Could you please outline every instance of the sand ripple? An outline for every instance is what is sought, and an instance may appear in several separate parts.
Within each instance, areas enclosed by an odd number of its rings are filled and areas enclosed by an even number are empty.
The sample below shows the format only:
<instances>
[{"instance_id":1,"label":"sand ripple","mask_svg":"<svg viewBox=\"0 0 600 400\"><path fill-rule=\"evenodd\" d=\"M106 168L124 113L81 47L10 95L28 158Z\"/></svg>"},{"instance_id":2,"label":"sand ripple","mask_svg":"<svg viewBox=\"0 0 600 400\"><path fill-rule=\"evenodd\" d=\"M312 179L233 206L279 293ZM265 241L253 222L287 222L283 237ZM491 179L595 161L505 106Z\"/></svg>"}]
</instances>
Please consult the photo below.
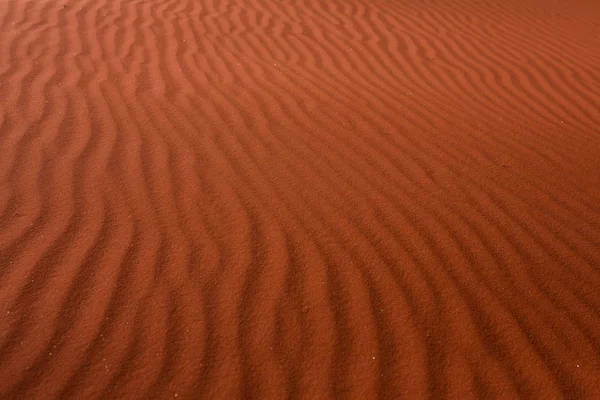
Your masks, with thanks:
<instances>
[{"instance_id":1,"label":"sand ripple","mask_svg":"<svg viewBox=\"0 0 600 400\"><path fill-rule=\"evenodd\" d=\"M0 0L0 391L0 398L255 398L595 398L600 395L600 18L600 7L593 2L458 0L454 1L80 0Z\"/></svg>"}]
</instances>

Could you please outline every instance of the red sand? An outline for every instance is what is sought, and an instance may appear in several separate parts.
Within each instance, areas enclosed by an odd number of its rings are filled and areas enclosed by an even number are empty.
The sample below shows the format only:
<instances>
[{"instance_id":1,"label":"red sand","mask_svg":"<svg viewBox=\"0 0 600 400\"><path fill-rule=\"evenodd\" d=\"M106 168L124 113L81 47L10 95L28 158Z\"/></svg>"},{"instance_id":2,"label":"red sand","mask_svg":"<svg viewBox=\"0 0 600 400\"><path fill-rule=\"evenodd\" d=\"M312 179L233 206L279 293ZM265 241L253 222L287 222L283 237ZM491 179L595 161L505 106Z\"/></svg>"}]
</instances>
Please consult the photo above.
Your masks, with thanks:
<instances>
[{"instance_id":1,"label":"red sand","mask_svg":"<svg viewBox=\"0 0 600 400\"><path fill-rule=\"evenodd\" d=\"M427 0L271 1L263 0L0 0L0 398L285 398L513 398L600 398L600 2L589 0Z\"/></svg>"}]
</instances>

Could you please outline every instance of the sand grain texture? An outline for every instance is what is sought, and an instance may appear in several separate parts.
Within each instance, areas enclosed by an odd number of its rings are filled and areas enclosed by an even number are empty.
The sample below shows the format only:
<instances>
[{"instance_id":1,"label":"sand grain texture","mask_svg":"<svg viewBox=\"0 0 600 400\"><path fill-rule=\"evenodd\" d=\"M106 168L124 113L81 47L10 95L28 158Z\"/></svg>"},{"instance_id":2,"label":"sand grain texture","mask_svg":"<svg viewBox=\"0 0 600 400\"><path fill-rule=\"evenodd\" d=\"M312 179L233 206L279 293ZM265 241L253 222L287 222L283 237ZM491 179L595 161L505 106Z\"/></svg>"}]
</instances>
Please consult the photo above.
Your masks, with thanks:
<instances>
[{"instance_id":1,"label":"sand grain texture","mask_svg":"<svg viewBox=\"0 0 600 400\"><path fill-rule=\"evenodd\" d=\"M208 0L0 0L0 398L270 398L598 398L600 394L600 17L600 3L583 0L324 1Z\"/></svg>"}]
</instances>

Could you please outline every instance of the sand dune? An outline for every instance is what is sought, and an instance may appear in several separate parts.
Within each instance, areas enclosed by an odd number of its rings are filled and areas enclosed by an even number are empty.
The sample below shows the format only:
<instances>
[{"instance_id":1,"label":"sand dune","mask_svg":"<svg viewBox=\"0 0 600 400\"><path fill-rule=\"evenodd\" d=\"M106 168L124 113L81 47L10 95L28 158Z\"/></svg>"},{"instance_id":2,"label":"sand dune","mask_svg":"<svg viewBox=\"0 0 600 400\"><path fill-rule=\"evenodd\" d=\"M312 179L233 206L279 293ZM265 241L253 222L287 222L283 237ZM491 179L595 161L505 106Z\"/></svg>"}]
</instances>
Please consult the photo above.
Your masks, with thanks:
<instances>
[{"instance_id":1,"label":"sand dune","mask_svg":"<svg viewBox=\"0 0 600 400\"><path fill-rule=\"evenodd\" d=\"M119 0L0 0L0 372L0 398L357 398L598 398L600 394L600 68L600 4L594 1L490 0L417 1Z\"/></svg>"}]
</instances>

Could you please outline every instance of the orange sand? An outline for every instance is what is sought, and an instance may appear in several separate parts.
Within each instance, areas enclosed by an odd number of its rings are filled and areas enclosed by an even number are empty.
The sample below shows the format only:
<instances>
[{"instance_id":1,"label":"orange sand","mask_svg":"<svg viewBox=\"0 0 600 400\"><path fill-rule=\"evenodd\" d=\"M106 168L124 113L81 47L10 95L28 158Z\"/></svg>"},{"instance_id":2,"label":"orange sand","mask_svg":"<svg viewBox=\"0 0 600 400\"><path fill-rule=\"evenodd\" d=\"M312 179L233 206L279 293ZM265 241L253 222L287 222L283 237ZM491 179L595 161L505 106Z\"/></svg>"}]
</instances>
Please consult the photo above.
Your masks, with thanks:
<instances>
[{"instance_id":1,"label":"orange sand","mask_svg":"<svg viewBox=\"0 0 600 400\"><path fill-rule=\"evenodd\" d=\"M193 398L514 398L600 398L600 2L588 0L375 0L319 1L223 0L0 0L0 398L30 399Z\"/></svg>"}]
</instances>

